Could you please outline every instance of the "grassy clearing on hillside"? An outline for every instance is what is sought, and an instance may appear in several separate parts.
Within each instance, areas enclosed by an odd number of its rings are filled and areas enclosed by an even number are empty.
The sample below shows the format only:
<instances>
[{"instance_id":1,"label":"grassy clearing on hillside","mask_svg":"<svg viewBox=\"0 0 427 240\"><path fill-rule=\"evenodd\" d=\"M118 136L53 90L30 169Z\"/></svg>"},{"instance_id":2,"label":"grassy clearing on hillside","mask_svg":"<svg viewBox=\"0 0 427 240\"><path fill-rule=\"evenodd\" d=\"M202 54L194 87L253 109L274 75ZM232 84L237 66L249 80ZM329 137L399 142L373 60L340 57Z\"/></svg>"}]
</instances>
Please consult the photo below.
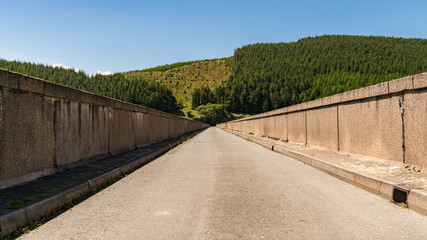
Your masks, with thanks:
<instances>
[{"instance_id":1,"label":"grassy clearing on hillside","mask_svg":"<svg viewBox=\"0 0 427 240\"><path fill-rule=\"evenodd\" d=\"M191 107L191 94L194 88L200 88L203 86L208 86L213 89L221 84L224 85L231 75L232 61L232 57L227 58L179 63L167 65L139 71L135 71L124 73L125 76L129 79L135 79L141 77L145 80L151 81L155 81L168 88L171 89L178 102L182 103L184 107Z\"/></svg>"}]
</instances>

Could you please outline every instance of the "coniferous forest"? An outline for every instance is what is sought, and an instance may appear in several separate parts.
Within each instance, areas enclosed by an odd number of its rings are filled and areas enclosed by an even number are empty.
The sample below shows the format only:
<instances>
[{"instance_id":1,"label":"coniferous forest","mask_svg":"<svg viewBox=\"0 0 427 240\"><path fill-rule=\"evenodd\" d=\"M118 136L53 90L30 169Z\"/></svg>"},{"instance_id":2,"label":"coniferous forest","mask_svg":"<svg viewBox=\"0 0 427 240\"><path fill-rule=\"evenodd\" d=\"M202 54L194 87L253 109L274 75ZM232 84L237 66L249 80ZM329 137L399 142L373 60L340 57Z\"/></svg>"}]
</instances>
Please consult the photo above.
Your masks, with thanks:
<instances>
[{"instance_id":1,"label":"coniferous forest","mask_svg":"<svg viewBox=\"0 0 427 240\"><path fill-rule=\"evenodd\" d=\"M261 44L248 45L235 50L232 74L226 85L227 98L226 103L227 109L233 112L240 112L254 114L327 96L410 75L427 71L427 39L409 39L385 37L345 36L326 36L305 38L293 43Z\"/></svg>"},{"instance_id":2,"label":"coniferous forest","mask_svg":"<svg viewBox=\"0 0 427 240\"><path fill-rule=\"evenodd\" d=\"M211 123L228 120L231 115L227 112L254 114L292 105L394 79L427 71L427 39L409 39L388 37L329 35L304 38L296 42L284 43L261 43L244 46L235 50L233 57L214 61L206 60L171 64L154 68L110 75L99 75L89 76L83 72L77 72L72 69L55 68L46 65L0 60L0 67L91 92L169 112L177 113L181 107L172 91L178 84L161 84L163 80L156 80L155 76L171 75L175 74L177 81L189 81L191 84L183 83L178 85L188 86L182 91L191 91L191 108L199 112L201 116L192 116L186 113L187 117L202 120ZM217 76L227 76L228 80L214 81L214 79L197 78L202 70L201 66L210 70L203 74L212 75L212 68L223 71L231 71L231 75L220 74ZM150 72L146 75L137 75L138 72ZM154 74L158 71L166 72L162 75Z\"/></svg>"}]
</instances>

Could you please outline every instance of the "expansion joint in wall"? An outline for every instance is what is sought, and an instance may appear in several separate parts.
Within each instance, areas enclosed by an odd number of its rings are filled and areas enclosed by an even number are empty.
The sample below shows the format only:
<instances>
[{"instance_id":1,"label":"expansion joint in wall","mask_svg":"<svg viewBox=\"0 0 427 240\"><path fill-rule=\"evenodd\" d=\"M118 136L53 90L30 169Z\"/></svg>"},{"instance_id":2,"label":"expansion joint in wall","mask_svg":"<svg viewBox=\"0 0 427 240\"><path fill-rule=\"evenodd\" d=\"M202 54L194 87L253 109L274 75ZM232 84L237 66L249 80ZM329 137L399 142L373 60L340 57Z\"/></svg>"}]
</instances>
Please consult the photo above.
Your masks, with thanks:
<instances>
[{"instance_id":1,"label":"expansion joint in wall","mask_svg":"<svg viewBox=\"0 0 427 240\"><path fill-rule=\"evenodd\" d=\"M337 151L340 151L340 133L339 118L339 107L337 104L336 108L337 107L336 111L337 113L337 119L336 117L337 121Z\"/></svg>"},{"instance_id":2,"label":"expansion joint in wall","mask_svg":"<svg viewBox=\"0 0 427 240\"><path fill-rule=\"evenodd\" d=\"M402 135L402 159L403 163L406 163L405 152L405 129L404 112L404 94L400 95L398 99L399 99L399 107L401 123Z\"/></svg>"},{"instance_id":3,"label":"expansion joint in wall","mask_svg":"<svg viewBox=\"0 0 427 240\"><path fill-rule=\"evenodd\" d=\"M2 121L3 105L2 101L3 97L3 90L1 86L0 88L0 124Z\"/></svg>"},{"instance_id":4,"label":"expansion joint in wall","mask_svg":"<svg viewBox=\"0 0 427 240\"><path fill-rule=\"evenodd\" d=\"M308 135L307 131L308 133L307 126L308 128L307 121L307 111L304 111L305 128L305 145L308 145Z\"/></svg>"}]
</instances>

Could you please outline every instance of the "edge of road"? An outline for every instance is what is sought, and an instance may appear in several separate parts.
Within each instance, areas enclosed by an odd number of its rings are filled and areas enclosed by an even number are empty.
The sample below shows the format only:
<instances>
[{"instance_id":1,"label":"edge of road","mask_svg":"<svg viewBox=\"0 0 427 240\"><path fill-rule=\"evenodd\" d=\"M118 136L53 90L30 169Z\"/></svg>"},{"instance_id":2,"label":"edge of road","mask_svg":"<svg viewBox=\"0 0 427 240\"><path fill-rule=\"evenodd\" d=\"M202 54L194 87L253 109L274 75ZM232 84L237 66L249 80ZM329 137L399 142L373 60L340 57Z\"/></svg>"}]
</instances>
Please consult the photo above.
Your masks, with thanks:
<instances>
[{"instance_id":1,"label":"edge of road","mask_svg":"<svg viewBox=\"0 0 427 240\"><path fill-rule=\"evenodd\" d=\"M263 137L248 134L226 129L221 129L225 131L252 142L256 143L264 147L273 151L293 158L301 162L324 172L332 176L382 197L391 201L394 201L397 196L394 194L406 193L406 205L404 206L419 213L427 216L427 190L425 189L412 188L402 182L397 182L391 181L378 177L372 176L349 169L343 167L315 157L293 149L288 148L283 144L274 144L274 141L280 141L268 138L268 141L262 139Z\"/></svg>"},{"instance_id":2,"label":"edge of road","mask_svg":"<svg viewBox=\"0 0 427 240\"><path fill-rule=\"evenodd\" d=\"M145 165L186 141L206 130L206 129L198 130L191 133L182 135L176 138L170 143L157 149L135 159L130 162L118 167L114 168L91 179L83 182L64 191L59 192L47 198L6 214L0 217L0 239L8 239L13 234L27 226L34 225L35 220L36 221L60 212L62 210L68 210L69 206L91 196L106 187L121 179L121 178Z\"/></svg>"}]
</instances>

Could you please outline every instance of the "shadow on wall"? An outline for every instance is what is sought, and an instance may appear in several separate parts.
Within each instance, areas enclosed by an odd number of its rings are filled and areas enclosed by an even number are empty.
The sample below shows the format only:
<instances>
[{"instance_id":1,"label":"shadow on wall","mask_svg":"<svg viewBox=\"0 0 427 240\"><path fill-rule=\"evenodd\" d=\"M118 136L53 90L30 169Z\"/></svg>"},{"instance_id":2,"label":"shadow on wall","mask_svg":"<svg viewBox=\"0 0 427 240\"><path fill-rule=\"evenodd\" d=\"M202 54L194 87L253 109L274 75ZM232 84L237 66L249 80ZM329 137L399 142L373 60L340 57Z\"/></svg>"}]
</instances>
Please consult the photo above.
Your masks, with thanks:
<instances>
[{"instance_id":1,"label":"shadow on wall","mask_svg":"<svg viewBox=\"0 0 427 240\"><path fill-rule=\"evenodd\" d=\"M84 159L89 159L118 153L184 134L192 131L208 127L208 125L145 107L108 98L8 71L0 69L0 186L8 186L35 178L41 175L53 173L58 167L66 166Z\"/></svg>"}]
</instances>

